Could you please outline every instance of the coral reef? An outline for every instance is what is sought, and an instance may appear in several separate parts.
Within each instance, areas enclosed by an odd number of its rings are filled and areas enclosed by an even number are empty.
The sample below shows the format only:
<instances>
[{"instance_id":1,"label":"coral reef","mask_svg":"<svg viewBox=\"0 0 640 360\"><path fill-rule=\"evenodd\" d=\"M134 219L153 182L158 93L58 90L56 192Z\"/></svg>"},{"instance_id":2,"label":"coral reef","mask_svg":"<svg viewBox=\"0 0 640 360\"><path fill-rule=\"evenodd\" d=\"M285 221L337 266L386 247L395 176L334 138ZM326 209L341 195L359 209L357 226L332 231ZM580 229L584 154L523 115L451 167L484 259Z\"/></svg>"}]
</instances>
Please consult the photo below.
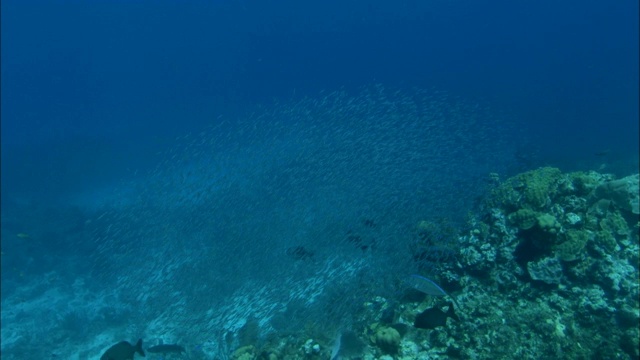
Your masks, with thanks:
<instances>
[{"instance_id":1,"label":"coral reef","mask_svg":"<svg viewBox=\"0 0 640 360\"><path fill-rule=\"evenodd\" d=\"M639 175L635 174L621 179L613 180L599 184L591 195L592 200L597 200L606 199L615 203L620 209L629 211L636 215L640 214L640 206L638 198L639 188Z\"/></svg>"},{"instance_id":2,"label":"coral reef","mask_svg":"<svg viewBox=\"0 0 640 360\"><path fill-rule=\"evenodd\" d=\"M558 258L554 257L547 257L535 262L533 260L527 264L527 269L530 276L533 280L543 281L548 284L558 284L562 281L563 271L562 266Z\"/></svg>"},{"instance_id":3,"label":"coral reef","mask_svg":"<svg viewBox=\"0 0 640 360\"><path fill-rule=\"evenodd\" d=\"M184 345L191 359L279 360L363 359L367 360L534 358L593 359L634 359L639 357L640 290L638 280L639 228L637 175L617 179L611 175L588 172L563 173L555 168L543 168L514 176L501 183L494 179L493 188L476 214L470 215L467 228L458 228L444 221L409 221L407 237L412 237L404 255L421 276L428 276L460 304L454 307L447 298L425 295L398 279L397 292L381 294L371 285L380 278L363 271L380 249L356 250L357 255L348 262L337 257L298 277L287 275L270 284L246 283L228 304L203 305L208 321L189 330L204 334L208 339ZM113 336L128 337L133 333L161 334L165 339L188 340L185 330L168 326L190 294L175 291L155 308L171 308L144 329L128 326L134 311L122 306L123 300L110 296L100 300L101 307L88 308L70 300L72 293L83 299L95 298L95 294L80 290L83 286L80 281L67 286L69 295L55 297L47 288L56 276L44 277L38 287L22 290L25 298L43 292L49 300L47 311L60 328L45 328L51 342L62 342L68 338L83 338L86 331L117 328ZM11 329L3 332L3 341L12 344L13 351L5 352L8 358L19 358L36 338ZM13 323L24 323L31 305L20 302L8 302L2 317ZM435 315L443 309L456 312L434 327L418 328L414 327L417 316L431 310ZM283 306L276 313L268 299L278 299ZM92 352L79 351L80 358L91 358ZM193 321L182 323L197 323L203 312L198 312ZM162 279L166 282L174 275L166 273ZM400 279L408 274L390 274ZM375 265L385 270L385 262ZM178 278L188 278L189 271ZM355 282L360 292L353 292ZM371 234L359 229L358 234Z\"/></svg>"},{"instance_id":4,"label":"coral reef","mask_svg":"<svg viewBox=\"0 0 640 360\"><path fill-rule=\"evenodd\" d=\"M638 358L640 311L638 277L638 216L633 207L638 198L617 196L633 187L630 176L621 181L593 172L562 173L559 169L545 168L518 175L497 185L482 212L470 218L468 231L458 237L456 260L440 263L437 281L462 305L455 309L460 321L446 319L446 325L432 329L417 329L412 326L415 317L426 309L445 306L443 298L425 296L410 289L399 299L376 298L365 303L351 334L355 341L368 340L369 347L359 347L361 353L343 357L347 359L449 359L462 358L485 359L522 357L581 359L590 358L631 359ZM294 351L282 355L281 359L306 359L330 355L331 335L309 343L299 339ZM417 225L420 244L437 245L433 224L422 222ZM316 343L318 352L312 350Z\"/></svg>"},{"instance_id":5,"label":"coral reef","mask_svg":"<svg viewBox=\"0 0 640 360\"><path fill-rule=\"evenodd\" d=\"M375 334L372 338L372 342L384 352L389 354L393 354L397 353L400 343L401 338L400 334L396 329L389 327L384 326L380 326L376 329Z\"/></svg>"},{"instance_id":6,"label":"coral reef","mask_svg":"<svg viewBox=\"0 0 640 360\"><path fill-rule=\"evenodd\" d=\"M634 207L637 202L637 175L617 180L611 176L590 172L562 173L557 169L543 168L515 176L493 189L486 212L472 219L470 232L461 238L461 266L448 270L461 277L463 288L458 298L471 313L466 314L468 322L450 327L449 334L453 339L452 346L465 357L488 358L498 349L505 356L584 358L638 358L638 330L638 217ZM480 331L491 335L484 340L470 339L457 329ZM519 334L527 333L528 341L521 341ZM490 232L481 230L489 226ZM493 313L484 309L497 309ZM493 260L489 266L486 260Z\"/></svg>"}]
</instances>

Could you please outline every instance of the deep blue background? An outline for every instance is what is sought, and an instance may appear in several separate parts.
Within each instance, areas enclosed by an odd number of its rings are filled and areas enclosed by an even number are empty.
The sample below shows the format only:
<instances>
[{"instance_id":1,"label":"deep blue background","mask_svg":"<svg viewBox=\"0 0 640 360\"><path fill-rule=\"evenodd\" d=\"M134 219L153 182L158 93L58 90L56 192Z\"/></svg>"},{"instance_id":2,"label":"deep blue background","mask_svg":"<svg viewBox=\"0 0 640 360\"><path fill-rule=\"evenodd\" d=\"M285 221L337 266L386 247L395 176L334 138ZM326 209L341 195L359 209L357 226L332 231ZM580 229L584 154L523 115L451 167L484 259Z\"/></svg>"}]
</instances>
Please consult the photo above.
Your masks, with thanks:
<instances>
[{"instance_id":1,"label":"deep blue background","mask_svg":"<svg viewBox=\"0 0 640 360\"><path fill-rule=\"evenodd\" d=\"M220 114L230 114L253 104L291 96L316 95L322 90L351 89L377 82L389 87L431 87L505 111L527 131L547 162L561 166L592 157L595 152L611 150L611 156L628 157L638 153L638 1L617 1L417 1L328 0L318 1L40 1L8 0L2 1L2 194L38 191L58 194L101 179L107 180L152 162L152 154L172 144L176 136L202 129Z\"/></svg>"}]
</instances>

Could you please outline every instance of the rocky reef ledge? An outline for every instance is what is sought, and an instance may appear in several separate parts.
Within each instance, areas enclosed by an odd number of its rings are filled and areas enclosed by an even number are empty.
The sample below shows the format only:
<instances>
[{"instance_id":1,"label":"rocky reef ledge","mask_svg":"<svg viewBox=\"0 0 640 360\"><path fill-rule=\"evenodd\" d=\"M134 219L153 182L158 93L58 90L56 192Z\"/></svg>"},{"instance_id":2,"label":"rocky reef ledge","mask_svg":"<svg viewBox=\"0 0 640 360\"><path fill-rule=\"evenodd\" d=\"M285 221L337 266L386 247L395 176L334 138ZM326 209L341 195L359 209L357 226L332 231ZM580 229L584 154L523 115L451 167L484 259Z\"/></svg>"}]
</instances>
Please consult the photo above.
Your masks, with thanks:
<instances>
[{"instance_id":1,"label":"rocky reef ledge","mask_svg":"<svg viewBox=\"0 0 640 360\"><path fill-rule=\"evenodd\" d=\"M635 359L639 358L639 288L638 273L639 245L638 174L618 179L611 175L589 172L562 173L559 169L547 167L523 173L503 181L493 174L494 186L476 214L470 215L468 226L457 238L455 260L439 265L433 279L458 300L457 320L444 317L444 324L430 329L419 329L413 326L417 315L429 308L439 317L451 303L444 298L412 295L409 289L397 299L377 298L365 303L359 319L342 342L339 335L301 332L298 336L270 340L260 346L244 346L231 356L235 359L471 359L520 358L527 359Z\"/></svg>"}]
</instances>

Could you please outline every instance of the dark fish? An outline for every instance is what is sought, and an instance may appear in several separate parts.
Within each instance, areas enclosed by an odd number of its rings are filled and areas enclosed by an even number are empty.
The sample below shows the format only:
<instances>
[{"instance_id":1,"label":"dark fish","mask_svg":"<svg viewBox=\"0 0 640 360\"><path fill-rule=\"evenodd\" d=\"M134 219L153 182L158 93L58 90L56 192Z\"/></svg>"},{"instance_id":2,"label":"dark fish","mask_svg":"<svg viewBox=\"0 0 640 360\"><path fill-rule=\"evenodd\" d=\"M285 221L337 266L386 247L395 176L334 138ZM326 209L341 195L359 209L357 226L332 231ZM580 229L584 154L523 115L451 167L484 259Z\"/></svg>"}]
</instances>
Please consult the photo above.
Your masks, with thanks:
<instances>
[{"instance_id":1,"label":"dark fish","mask_svg":"<svg viewBox=\"0 0 640 360\"><path fill-rule=\"evenodd\" d=\"M609 155L610 151L611 150L608 149L600 151L593 153L597 156L602 157Z\"/></svg>"},{"instance_id":2,"label":"dark fish","mask_svg":"<svg viewBox=\"0 0 640 360\"><path fill-rule=\"evenodd\" d=\"M153 353L160 353L164 354L173 353L182 353L186 352L184 347L180 346L176 344L161 344L159 345L153 346L147 349L148 352Z\"/></svg>"},{"instance_id":3,"label":"dark fish","mask_svg":"<svg viewBox=\"0 0 640 360\"><path fill-rule=\"evenodd\" d=\"M144 357L146 356L142 348L142 339L139 339L135 346L131 345L129 342L125 341L120 342L112 346L101 356L100 360L133 360L136 352Z\"/></svg>"},{"instance_id":4,"label":"dark fish","mask_svg":"<svg viewBox=\"0 0 640 360\"><path fill-rule=\"evenodd\" d=\"M414 327L424 329L433 329L440 326L445 326L447 318L450 317L458 322L459 320L458 316L454 312L453 304L450 301L448 310L446 313L439 308L438 307L434 307L427 309L415 317Z\"/></svg>"},{"instance_id":5,"label":"dark fish","mask_svg":"<svg viewBox=\"0 0 640 360\"><path fill-rule=\"evenodd\" d=\"M364 219L363 222L363 224L365 227L374 228L376 227L376 222L375 224L374 220L368 219Z\"/></svg>"},{"instance_id":6,"label":"dark fish","mask_svg":"<svg viewBox=\"0 0 640 360\"><path fill-rule=\"evenodd\" d=\"M313 257L314 253L306 249L305 247L301 246L295 246L287 249L286 252L287 255L297 260L305 260L310 259Z\"/></svg>"},{"instance_id":7,"label":"dark fish","mask_svg":"<svg viewBox=\"0 0 640 360\"><path fill-rule=\"evenodd\" d=\"M347 234L346 241L351 244L358 249L362 250L364 252L373 249L373 245L375 245L371 242L366 241L359 235L353 234L349 231Z\"/></svg>"}]
</instances>

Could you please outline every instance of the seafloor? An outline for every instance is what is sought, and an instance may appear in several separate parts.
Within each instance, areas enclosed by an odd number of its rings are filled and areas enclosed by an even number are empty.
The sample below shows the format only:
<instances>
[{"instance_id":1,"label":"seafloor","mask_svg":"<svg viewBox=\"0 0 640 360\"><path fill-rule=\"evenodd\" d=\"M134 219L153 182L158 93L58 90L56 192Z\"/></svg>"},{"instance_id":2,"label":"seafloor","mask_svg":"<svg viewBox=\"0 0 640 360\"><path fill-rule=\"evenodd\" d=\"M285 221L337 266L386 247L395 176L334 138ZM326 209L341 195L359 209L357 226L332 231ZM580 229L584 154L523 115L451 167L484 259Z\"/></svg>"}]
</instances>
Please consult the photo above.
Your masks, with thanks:
<instances>
[{"instance_id":1,"label":"seafloor","mask_svg":"<svg viewBox=\"0 0 640 360\"><path fill-rule=\"evenodd\" d=\"M373 295L356 306L357 312L348 329L324 329L311 323L289 334L262 334L259 319L246 321L224 354L221 346L190 338L165 338L165 343L174 342L184 345L185 353L147 354L148 359L208 359L227 358L240 360L263 359L481 359L635 359L639 358L639 225L638 174L622 178L595 172L564 173L555 168L546 167L519 174L509 179L501 179L495 174L490 175L493 186L475 213L469 214L466 228L450 230L457 238L454 257L430 270L432 280L448 292L448 296L428 296L407 286L393 298ZM29 315L48 307L53 309L60 304L90 304L97 309L113 299L98 297L84 289L82 281L58 286L53 274L3 300L2 313L3 359L28 359L34 345L49 348L50 358L73 359L97 359L116 335L106 328L89 344L66 343L73 333L50 333L48 338L29 338L30 328L38 326L38 320ZM451 306L457 317L448 316L443 323L426 329L414 327L416 316L426 310L449 312ZM416 237L425 242L425 247L449 225L428 221L415 224ZM155 339L145 339L147 348L164 335L160 325L152 331L150 326L146 334L154 333ZM187 319L172 319L198 334L198 325ZM129 313L111 314L126 321ZM82 328L82 324L71 323L66 328ZM83 319L60 318L68 323ZM129 332L119 330L125 339Z\"/></svg>"}]
</instances>

